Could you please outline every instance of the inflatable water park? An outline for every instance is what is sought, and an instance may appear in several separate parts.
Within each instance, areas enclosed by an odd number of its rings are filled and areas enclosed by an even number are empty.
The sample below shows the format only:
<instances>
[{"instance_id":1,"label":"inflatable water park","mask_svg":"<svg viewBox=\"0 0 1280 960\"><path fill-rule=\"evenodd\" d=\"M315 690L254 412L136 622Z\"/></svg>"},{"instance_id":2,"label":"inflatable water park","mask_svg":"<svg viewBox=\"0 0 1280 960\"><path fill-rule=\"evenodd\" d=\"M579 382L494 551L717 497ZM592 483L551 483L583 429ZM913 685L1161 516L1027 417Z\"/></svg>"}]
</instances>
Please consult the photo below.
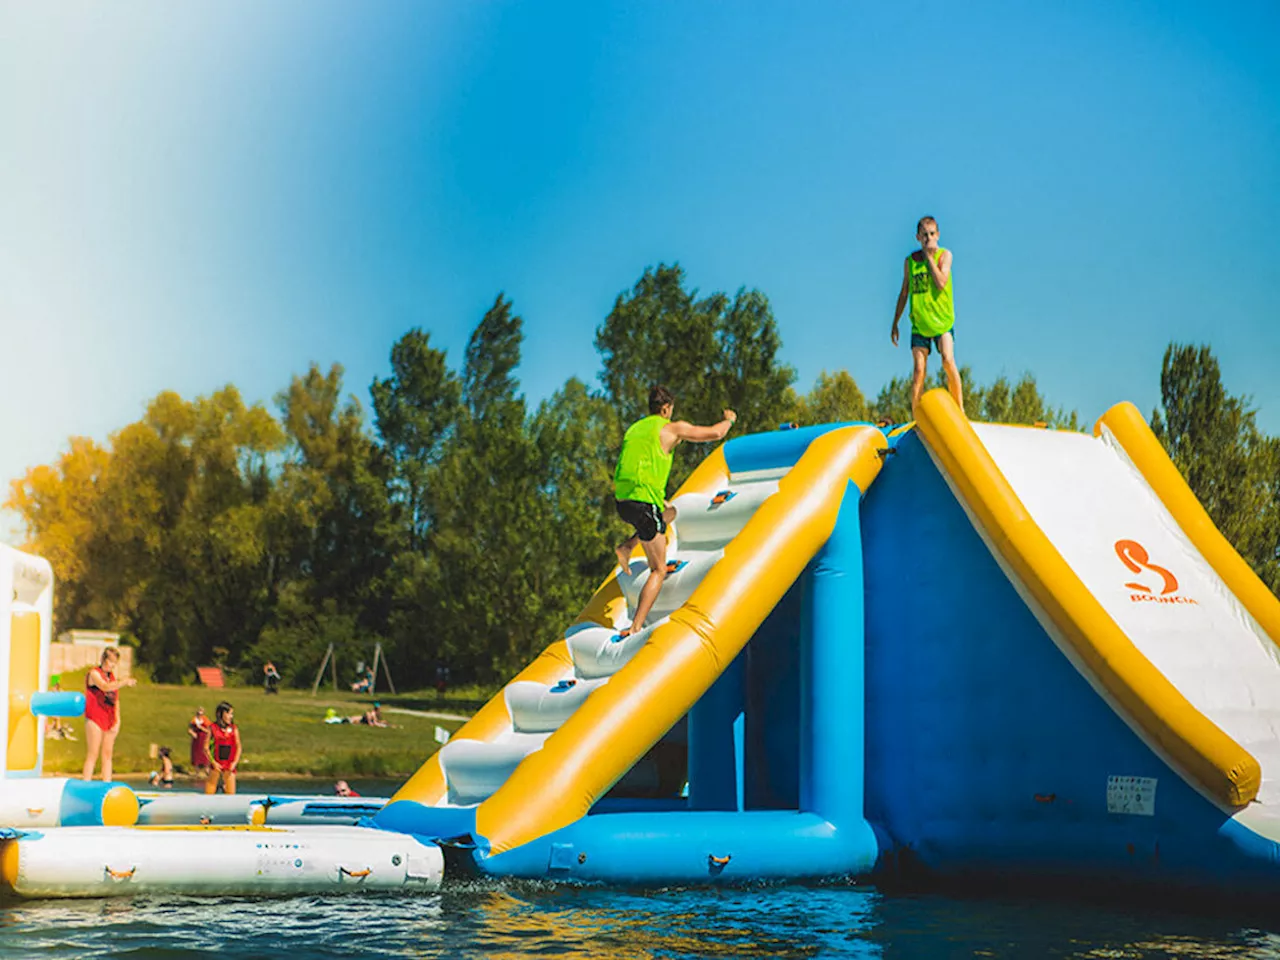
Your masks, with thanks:
<instances>
[{"instance_id":1,"label":"inflatable water park","mask_svg":"<svg viewBox=\"0 0 1280 960\"><path fill-rule=\"evenodd\" d=\"M836 878L1102 882L1272 898L1280 894L1280 604L1216 529L1134 406L1122 402L1085 432L969 422L945 391L930 391L909 425L831 424L742 436L712 450L677 492L666 579L644 629L624 636L649 569L639 554L607 578L574 621L385 802L346 807L336 798L145 797L124 786L40 777L44 718L76 712L75 696L47 694L52 575L45 561L7 549L0 553L0 661L10 705L0 719L0 886L24 897L107 896L157 890L234 893L419 889L477 877L646 885Z\"/></svg>"}]
</instances>

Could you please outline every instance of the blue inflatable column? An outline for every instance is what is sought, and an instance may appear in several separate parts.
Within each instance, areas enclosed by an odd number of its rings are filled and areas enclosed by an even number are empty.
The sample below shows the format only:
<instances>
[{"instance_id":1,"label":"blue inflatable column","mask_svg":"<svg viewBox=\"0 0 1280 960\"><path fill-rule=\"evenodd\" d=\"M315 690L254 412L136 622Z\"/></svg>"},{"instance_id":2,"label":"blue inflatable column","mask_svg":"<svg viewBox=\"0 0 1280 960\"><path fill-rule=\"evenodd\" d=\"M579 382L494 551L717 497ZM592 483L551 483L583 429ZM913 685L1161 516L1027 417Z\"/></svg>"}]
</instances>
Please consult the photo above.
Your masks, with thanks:
<instances>
[{"instance_id":1,"label":"blue inflatable column","mask_svg":"<svg viewBox=\"0 0 1280 960\"><path fill-rule=\"evenodd\" d=\"M740 653L688 713L688 762L689 810L743 810L744 716L744 656Z\"/></svg>"},{"instance_id":2,"label":"blue inflatable column","mask_svg":"<svg viewBox=\"0 0 1280 960\"><path fill-rule=\"evenodd\" d=\"M800 810L815 813L840 828L857 829L864 821L864 587L859 512L860 490L850 482L831 538L806 569L801 637L800 728Z\"/></svg>"}]
</instances>

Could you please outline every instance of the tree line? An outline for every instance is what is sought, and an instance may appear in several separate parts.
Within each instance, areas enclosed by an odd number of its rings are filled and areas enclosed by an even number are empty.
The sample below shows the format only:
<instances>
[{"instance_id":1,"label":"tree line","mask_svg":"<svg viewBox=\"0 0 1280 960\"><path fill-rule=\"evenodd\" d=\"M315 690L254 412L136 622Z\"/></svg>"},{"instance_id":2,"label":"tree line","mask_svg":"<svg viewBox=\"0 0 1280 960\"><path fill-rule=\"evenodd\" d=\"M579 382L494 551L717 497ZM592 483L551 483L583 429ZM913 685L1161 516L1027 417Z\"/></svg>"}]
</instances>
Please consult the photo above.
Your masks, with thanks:
<instances>
[{"instance_id":1,"label":"tree line","mask_svg":"<svg viewBox=\"0 0 1280 960\"><path fill-rule=\"evenodd\" d=\"M674 390L680 418L713 423L727 405L740 415L735 435L773 429L781 422L904 422L910 418L910 379L893 377L870 402L847 371L824 372L806 394L794 390L795 372L780 360L782 340L767 296L756 290L698 295L678 265L658 265L619 295L594 336L600 359L599 390L573 378L536 407L526 402L517 379L525 324L502 294L475 326L458 366L420 329L409 330L390 349L390 375L369 385L370 410L344 391L342 368L312 366L276 395L274 407L246 403L234 385L192 400L165 391L150 401L142 418L113 433L105 444L74 437L55 464L34 467L13 483L7 505L22 517L32 550L50 559L57 577L57 625L120 630L160 681L187 681L197 665L217 662L251 676L269 658L294 685L309 684L330 643L347 671L381 642L402 686L426 686L445 665L453 682L492 684L507 678L557 636L612 567L611 545L624 531L612 514L612 471L626 425L644 414L648 386L661 381ZM1280 440L1262 434L1246 399L1227 394L1209 348L1172 344L1164 356L1160 405L1152 426L1216 522L1273 590L1280 589ZM1077 413L1048 405L1031 375L979 384L965 369L965 411L974 419L1080 429ZM687 445L678 452L672 490L708 448Z\"/></svg>"}]
</instances>

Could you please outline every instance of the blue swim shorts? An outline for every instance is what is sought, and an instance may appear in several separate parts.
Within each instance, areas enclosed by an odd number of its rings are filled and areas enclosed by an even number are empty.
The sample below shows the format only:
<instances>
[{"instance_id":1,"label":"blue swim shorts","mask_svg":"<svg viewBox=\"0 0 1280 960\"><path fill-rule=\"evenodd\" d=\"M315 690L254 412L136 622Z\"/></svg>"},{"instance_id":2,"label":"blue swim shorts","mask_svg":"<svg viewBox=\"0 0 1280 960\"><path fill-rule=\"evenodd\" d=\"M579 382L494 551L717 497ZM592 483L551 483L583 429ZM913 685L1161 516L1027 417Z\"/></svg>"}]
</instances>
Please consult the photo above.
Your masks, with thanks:
<instances>
[{"instance_id":1,"label":"blue swim shorts","mask_svg":"<svg viewBox=\"0 0 1280 960\"><path fill-rule=\"evenodd\" d=\"M931 349L932 345L937 345L940 353L941 349L940 343L942 337L947 333L951 333L954 344L955 332L954 327L950 330L933 337L926 337L913 331L911 335L911 347L924 349L927 353L931 353Z\"/></svg>"}]
</instances>

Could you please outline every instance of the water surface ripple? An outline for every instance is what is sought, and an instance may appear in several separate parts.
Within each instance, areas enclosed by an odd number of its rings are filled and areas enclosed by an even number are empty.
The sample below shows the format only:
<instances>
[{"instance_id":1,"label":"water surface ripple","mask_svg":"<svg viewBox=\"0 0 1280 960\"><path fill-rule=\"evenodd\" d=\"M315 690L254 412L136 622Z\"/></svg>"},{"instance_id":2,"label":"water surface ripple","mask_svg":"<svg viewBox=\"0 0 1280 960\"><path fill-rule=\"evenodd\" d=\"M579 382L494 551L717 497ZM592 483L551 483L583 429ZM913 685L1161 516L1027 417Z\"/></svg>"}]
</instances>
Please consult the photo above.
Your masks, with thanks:
<instances>
[{"instance_id":1,"label":"water surface ripple","mask_svg":"<svg viewBox=\"0 0 1280 960\"><path fill-rule=\"evenodd\" d=\"M850 885L690 888L638 891L542 885L485 884L418 896L384 895L274 899L148 897L104 900L11 902L0 906L0 956L5 958L180 957L260 958L531 957L598 958L1071 958L1141 960L1149 958L1280 958L1280 925L1208 913L1200 915L1142 907L1007 898L885 894L870 888Z\"/></svg>"}]
</instances>

